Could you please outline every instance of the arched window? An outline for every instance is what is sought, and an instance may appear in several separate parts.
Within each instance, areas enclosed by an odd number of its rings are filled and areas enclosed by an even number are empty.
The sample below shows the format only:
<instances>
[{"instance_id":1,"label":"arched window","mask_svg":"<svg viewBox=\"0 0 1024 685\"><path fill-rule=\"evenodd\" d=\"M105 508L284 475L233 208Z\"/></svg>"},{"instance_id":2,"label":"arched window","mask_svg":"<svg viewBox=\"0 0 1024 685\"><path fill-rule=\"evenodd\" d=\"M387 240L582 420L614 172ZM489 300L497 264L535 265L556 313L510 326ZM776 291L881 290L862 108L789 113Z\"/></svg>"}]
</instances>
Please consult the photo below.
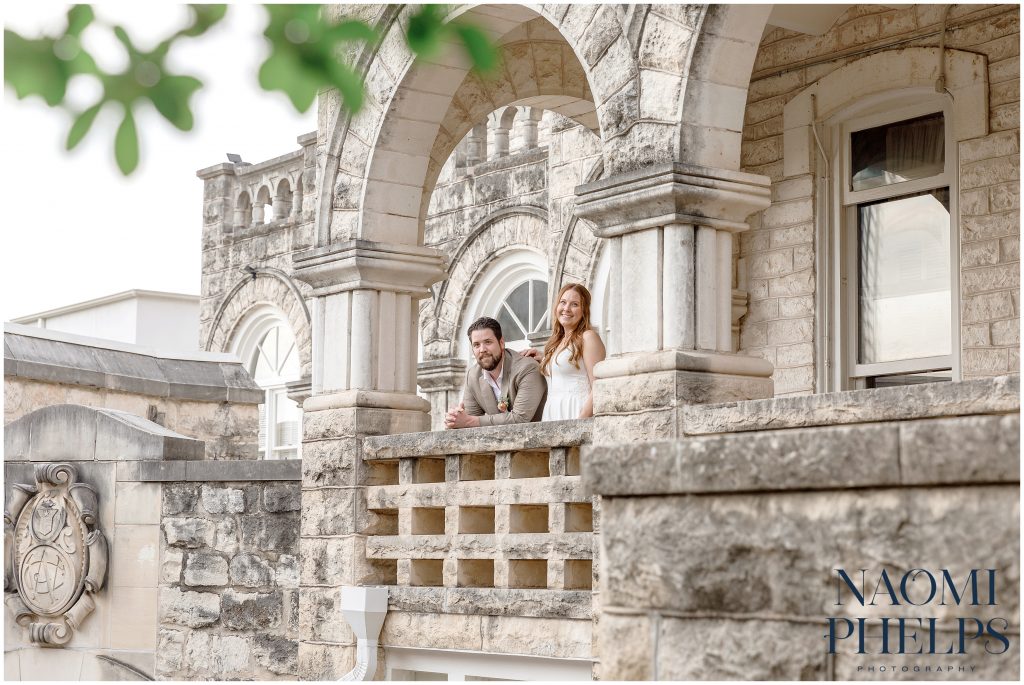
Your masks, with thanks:
<instances>
[{"instance_id":1,"label":"arched window","mask_svg":"<svg viewBox=\"0 0 1024 685\"><path fill-rule=\"evenodd\" d=\"M280 313L268 306L258 309L247 318L236 338L235 352L242 360L253 379L265 392L264 402L259 406L259 456L264 459L292 459L300 457L302 411L299 405L287 396L286 383L300 379L300 365L294 336L288 323Z\"/></svg>"},{"instance_id":2,"label":"arched window","mask_svg":"<svg viewBox=\"0 0 1024 685\"><path fill-rule=\"evenodd\" d=\"M501 325L506 344L521 341L527 341L528 336L543 329L548 317L548 289L546 280L529 279L516 286L502 302L495 317Z\"/></svg>"},{"instance_id":3,"label":"arched window","mask_svg":"<svg viewBox=\"0 0 1024 685\"><path fill-rule=\"evenodd\" d=\"M550 295L548 286L547 263L543 255L531 249L522 248L507 251L489 265L486 271L474 286L463 319L460 336L460 353L464 358L471 359L471 352L466 332L473 321L482 316L488 316L499 321L507 347L516 350L525 349L529 344L528 335L550 328Z\"/></svg>"}]
</instances>

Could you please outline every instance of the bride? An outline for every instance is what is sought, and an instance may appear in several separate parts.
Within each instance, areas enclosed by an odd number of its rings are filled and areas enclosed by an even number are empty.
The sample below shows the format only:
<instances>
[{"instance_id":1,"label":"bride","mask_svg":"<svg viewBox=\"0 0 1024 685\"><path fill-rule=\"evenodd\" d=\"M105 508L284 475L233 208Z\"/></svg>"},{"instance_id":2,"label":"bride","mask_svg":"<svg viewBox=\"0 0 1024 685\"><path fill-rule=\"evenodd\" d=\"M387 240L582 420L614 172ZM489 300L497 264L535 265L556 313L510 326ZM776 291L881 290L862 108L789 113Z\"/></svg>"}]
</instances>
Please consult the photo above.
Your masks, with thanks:
<instances>
[{"instance_id":1,"label":"bride","mask_svg":"<svg viewBox=\"0 0 1024 685\"><path fill-rule=\"evenodd\" d=\"M569 283L560 289L554 309L553 331L544 348L542 357L536 350L528 349L522 354L535 358L540 357L541 372L548 377L548 394L541 421L587 418L593 415L593 401L592 390L594 366L605 358L605 348L598 333L591 327L590 318L591 294L582 284Z\"/></svg>"}]
</instances>

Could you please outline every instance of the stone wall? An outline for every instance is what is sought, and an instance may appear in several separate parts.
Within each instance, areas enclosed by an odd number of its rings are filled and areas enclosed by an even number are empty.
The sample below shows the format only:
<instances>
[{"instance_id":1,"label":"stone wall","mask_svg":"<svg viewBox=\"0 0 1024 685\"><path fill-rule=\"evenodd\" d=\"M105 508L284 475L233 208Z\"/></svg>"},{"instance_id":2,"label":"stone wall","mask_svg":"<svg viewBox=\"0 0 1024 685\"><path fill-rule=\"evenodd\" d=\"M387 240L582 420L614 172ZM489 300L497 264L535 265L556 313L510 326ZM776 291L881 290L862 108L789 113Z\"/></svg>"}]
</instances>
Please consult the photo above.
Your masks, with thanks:
<instances>
[{"instance_id":1,"label":"stone wall","mask_svg":"<svg viewBox=\"0 0 1024 685\"><path fill-rule=\"evenodd\" d=\"M202 261L199 344L202 349L222 351L231 349L234 331L254 303L272 304L286 315L293 328L305 376L309 374L310 337L308 315L304 315L303 297L308 286L291 280L291 253L314 245L313 216L315 206L314 175L316 135L306 134L298 138L301 149L271 160L249 165L219 164L196 172L204 183ZM258 277L247 276L242 270L248 266L261 271ZM246 201L250 204L248 214L241 207Z\"/></svg>"},{"instance_id":2,"label":"stone wall","mask_svg":"<svg viewBox=\"0 0 1024 685\"><path fill-rule=\"evenodd\" d=\"M4 607L4 674L7 680L123 680L153 679L157 651L158 559L161 485L140 478L142 468L202 459L205 451L202 442L172 432L152 422L123 412L71 404L40 407L7 424L4 433L5 513L11 511L15 483L36 486L34 468L42 464L69 463L77 474L76 482L94 489L98 499L95 525L107 543L106 570L101 587L91 594L96 608L77 624L68 642L58 649L42 647L32 642L28 625L16 625L11 609ZM68 569L67 583L80 582L73 569ZM223 461L205 463L233 465L253 462ZM14 586L5 586L5 592L14 592ZM98 557L89 560L100 568Z\"/></svg>"},{"instance_id":3,"label":"stone wall","mask_svg":"<svg viewBox=\"0 0 1024 685\"><path fill-rule=\"evenodd\" d=\"M300 617L298 595L298 534L301 497L300 482L296 481L172 482L164 484L160 521L159 630L156 669L160 679L181 680L296 679ZM341 621L340 616L305 616L305 622Z\"/></svg>"},{"instance_id":4,"label":"stone wall","mask_svg":"<svg viewBox=\"0 0 1024 685\"><path fill-rule=\"evenodd\" d=\"M774 363L776 395L815 392L815 335L822 336L823 322L815 321L816 276L814 263L816 202L813 174L786 176L784 166L783 107L801 91L828 74L867 53L937 44L943 5L918 5L896 10L881 6L860 5L850 8L823 36L810 36L778 28L767 32L762 40L748 94L743 134L742 163L745 170L771 177L773 206L751 217L751 230L740 235L739 250L750 296L749 311L741 326L740 351L760 356ZM989 134L959 144L961 269L960 279L962 376L966 378L997 375L1016 370L1019 364L1019 249L1019 10L1014 6L958 5L949 12L946 48L985 55L988 62ZM820 162L816 151L811 169Z\"/></svg>"},{"instance_id":5,"label":"stone wall","mask_svg":"<svg viewBox=\"0 0 1024 685\"><path fill-rule=\"evenodd\" d=\"M602 497L601 554L602 613L596 626L601 679L872 679L890 676L877 667L909 666L898 678L1017 679L1019 668L1019 375L994 379L711 405L691 413L682 440L583 449L583 475L588 486ZM836 568L869 570L872 586L883 568L898 581L908 569L948 570L959 586L972 568L996 568L998 606L936 605L893 607L887 598L865 608L851 600L836 607ZM834 657L827 656L828 617L936 617L938 653L931 656L880 656L877 629L866 643L875 656L859 655L843 642ZM942 654L956 635L959 616L1007 619L1011 648L1002 656L987 654L981 640L969 641L968 657ZM911 622L925 651L929 633ZM924 669L941 665L955 669L940 676Z\"/></svg>"},{"instance_id":6,"label":"stone wall","mask_svg":"<svg viewBox=\"0 0 1024 685\"><path fill-rule=\"evenodd\" d=\"M4 384L4 424L9 423L37 409L57 404L74 404L121 411L151 420L171 430L206 442L206 459L253 459L257 458L258 403L263 401L263 394L233 356L198 352L182 358L157 357L149 348L5 323Z\"/></svg>"}]
</instances>

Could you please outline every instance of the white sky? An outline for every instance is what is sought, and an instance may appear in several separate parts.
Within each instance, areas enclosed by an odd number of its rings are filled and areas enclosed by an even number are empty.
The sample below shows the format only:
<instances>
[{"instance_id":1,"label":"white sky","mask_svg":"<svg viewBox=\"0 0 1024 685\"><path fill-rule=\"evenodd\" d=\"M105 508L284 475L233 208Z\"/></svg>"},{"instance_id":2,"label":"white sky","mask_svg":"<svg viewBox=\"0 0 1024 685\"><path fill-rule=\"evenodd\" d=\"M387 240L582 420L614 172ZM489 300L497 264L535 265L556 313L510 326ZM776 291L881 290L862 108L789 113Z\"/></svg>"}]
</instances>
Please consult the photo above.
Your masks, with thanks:
<instances>
[{"instance_id":1,"label":"white sky","mask_svg":"<svg viewBox=\"0 0 1024 685\"><path fill-rule=\"evenodd\" d=\"M141 164L129 178L122 177L113 158L113 138L122 113L116 107L102 111L85 140L70 154L62 148L73 117L61 109L50 109L37 96L18 101L12 89L5 85L2 134L4 209L0 294L0 318L10 319L134 288L198 294L200 288L202 185L194 171L226 160L225 152L240 153L245 161L258 162L297 149L296 136L316 129L316 104L300 116L282 93L261 90L255 76L268 50L262 34L266 21L264 10L256 5L232 6L223 22L199 39L183 39L171 51L167 64L170 72L197 75L205 84L191 99L195 125L191 132L181 133L147 104L136 118L141 140ZM148 48L187 22L186 6L146 2L94 4L99 19L123 25L141 48ZM62 32L67 5L60 3L4 3L4 25L28 37ZM87 29L82 41L105 69L117 66L123 58L122 49L107 29ZM98 84L79 76L69 87L69 101L82 111L96 100Z\"/></svg>"}]
</instances>

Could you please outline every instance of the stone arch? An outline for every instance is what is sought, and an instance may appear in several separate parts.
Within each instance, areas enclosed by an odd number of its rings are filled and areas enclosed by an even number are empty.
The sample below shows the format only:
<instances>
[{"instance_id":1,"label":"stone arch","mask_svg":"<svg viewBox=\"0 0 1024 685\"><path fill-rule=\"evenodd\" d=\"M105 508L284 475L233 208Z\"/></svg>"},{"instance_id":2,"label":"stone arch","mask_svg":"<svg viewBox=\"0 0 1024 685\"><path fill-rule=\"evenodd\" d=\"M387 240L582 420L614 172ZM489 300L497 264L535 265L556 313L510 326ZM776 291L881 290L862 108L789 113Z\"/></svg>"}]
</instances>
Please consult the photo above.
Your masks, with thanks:
<instances>
[{"instance_id":1,"label":"stone arch","mask_svg":"<svg viewBox=\"0 0 1024 685\"><path fill-rule=\"evenodd\" d=\"M458 6L450 15L470 18L491 32L505 55L504 73L487 83L468 71L464 58L458 53L441 56L432 63L412 65L412 57L404 43L400 20L409 10L383 15L378 23L384 38L376 49L364 52L359 59L365 70L368 95L363 109L353 118L337 109L328 131L317 217L317 243L321 245L358 238L402 244L419 244L422 219L434 179L454 146L479 118L506 105L535 105L577 118L622 149L605 167L609 174L647 165L654 158L672 158L678 122L667 116L652 117L653 108L664 110L660 89L665 81L662 68L650 67L643 75L637 64L637 52L622 25L628 19L632 31L642 24L634 11L625 18L612 6L576 5L546 6ZM652 41L667 46L695 29L669 20ZM676 91L682 82L682 73L673 76ZM640 140L645 154L636 155L635 142ZM642 74L646 80L645 95L640 97Z\"/></svg>"},{"instance_id":2,"label":"stone arch","mask_svg":"<svg viewBox=\"0 0 1024 685\"><path fill-rule=\"evenodd\" d=\"M740 170L742 134L749 82L760 43L772 6L768 5L709 5L698 23L699 29L690 47L691 52L687 60L686 80L680 104L679 122L678 160L686 163L731 170Z\"/></svg>"},{"instance_id":3,"label":"stone arch","mask_svg":"<svg viewBox=\"0 0 1024 685\"><path fill-rule=\"evenodd\" d=\"M421 310L420 326L425 359L447 358L457 354L459 332L464 323L467 305L479 280L494 260L510 250L526 247L546 256L548 252L548 215L546 210L535 206L517 206L496 211L478 223L462 242L452 257L449 267L449 277L440 285L431 307L426 303Z\"/></svg>"},{"instance_id":4,"label":"stone arch","mask_svg":"<svg viewBox=\"0 0 1024 685\"><path fill-rule=\"evenodd\" d=\"M245 275L229 290L213 318L209 334L204 346L207 351L228 352L239 326L254 307L266 304L272 305L283 312L294 333L303 377L309 376L311 372L311 318L303 295L296 283L280 270L267 267L255 267L254 275Z\"/></svg>"},{"instance_id":5,"label":"stone arch","mask_svg":"<svg viewBox=\"0 0 1024 685\"><path fill-rule=\"evenodd\" d=\"M555 292L567 282L582 282L588 289L592 289L604 241L596 236L591 223L574 215L563 233L555 263L551 283ZM583 182L588 183L600 178L603 172L603 165L599 161L590 172Z\"/></svg>"}]
</instances>

